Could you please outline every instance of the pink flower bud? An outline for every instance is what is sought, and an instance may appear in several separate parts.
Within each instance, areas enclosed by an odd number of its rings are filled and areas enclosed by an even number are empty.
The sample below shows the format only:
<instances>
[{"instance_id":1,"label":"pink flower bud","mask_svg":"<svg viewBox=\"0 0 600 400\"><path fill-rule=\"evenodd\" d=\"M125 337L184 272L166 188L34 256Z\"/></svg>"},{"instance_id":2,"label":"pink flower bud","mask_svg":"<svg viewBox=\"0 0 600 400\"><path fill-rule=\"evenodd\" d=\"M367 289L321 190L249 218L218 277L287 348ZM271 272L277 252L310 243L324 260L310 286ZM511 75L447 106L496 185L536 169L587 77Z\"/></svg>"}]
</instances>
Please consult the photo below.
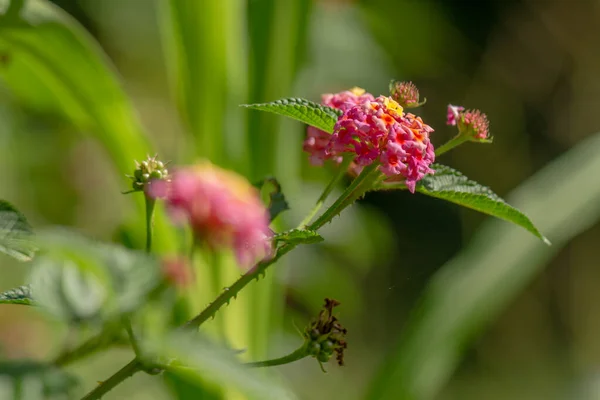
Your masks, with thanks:
<instances>
[{"instance_id":1,"label":"pink flower bud","mask_svg":"<svg viewBox=\"0 0 600 400\"><path fill-rule=\"evenodd\" d=\"M468 136L470 140L477 141L489 142L491 139L489 135L489 122L486 115L479 110L468 110L461 113L458 123L459 130L461 134Z\"/></svg>"},{"instance_id":2,"label":"pink flower bud","mask_svg":"<svg viewBox=\"0 0 600 400\"><path fill-rule=\"evenodd\" d=\"M187 285L191 283L193 276L193 272L189 265L185 259L181 258L173 257L175 258L167 258L162 261L162 268L163 274L166 280L170 283L177 287L182 288L186 287Z\"/></svg>"},{"instance_id":3,"label":"pink flower bud","mask_svg":"<svg viewBox=\"0 0 600 400\"><path fill-rule=\"evenodd\" d=\"M391 97L403 107L406 108L414 108L423 104L419 102L419 92L416 86L411 82L392 81L390 84L390 91Z\"/></svg>"}]
</instances>

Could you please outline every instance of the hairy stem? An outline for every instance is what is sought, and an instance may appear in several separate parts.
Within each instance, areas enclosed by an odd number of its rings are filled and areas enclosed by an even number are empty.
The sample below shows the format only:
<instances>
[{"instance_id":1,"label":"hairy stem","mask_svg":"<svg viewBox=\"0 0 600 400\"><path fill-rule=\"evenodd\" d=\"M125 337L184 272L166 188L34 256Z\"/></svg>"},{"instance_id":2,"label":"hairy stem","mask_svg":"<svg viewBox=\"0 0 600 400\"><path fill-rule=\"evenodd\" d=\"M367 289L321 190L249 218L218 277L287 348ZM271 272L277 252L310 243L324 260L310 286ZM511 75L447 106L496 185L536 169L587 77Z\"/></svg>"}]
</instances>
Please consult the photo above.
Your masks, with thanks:
<instances>
[{"instance_id":1,"label":"hairy stem","mask_svg":"<svg viewBox=\"0 0 600 400\"><path fill-rule=\"evenodd\" d=\"M330 194L338 183L347 172L348 168L353 160L351 157L346 157L343 161L341 165L339 165L339 170L326 187L313 208L309 213L299 225L298 228L302 228L306 227L322 207L324 203Z\"/></svg>"},{"instance_id":2,"label":"hairy stem","mask_svg":"<svg viewBox=\"0 0 600 400\"><path fill-rule=\"evenodd\" d=\"M96 400L100 399L107 393L126 379L130 377L137 372L141 370L141 365L136 358L130 362L109 378L105 381L100 383L97 387L80 400Z\"/></svg>"},{"instance_id":3,"label":"hairy stem","mask_svg":"<svg viewBox=\"0 0 600 400\"><path fill-rule=\"evenodd\" d=\"M464 136L459 134L435 150L435 156L438 157L452 149L458 146L467 141L468 141L468 138Z\"/></svg>"}]
</instances>

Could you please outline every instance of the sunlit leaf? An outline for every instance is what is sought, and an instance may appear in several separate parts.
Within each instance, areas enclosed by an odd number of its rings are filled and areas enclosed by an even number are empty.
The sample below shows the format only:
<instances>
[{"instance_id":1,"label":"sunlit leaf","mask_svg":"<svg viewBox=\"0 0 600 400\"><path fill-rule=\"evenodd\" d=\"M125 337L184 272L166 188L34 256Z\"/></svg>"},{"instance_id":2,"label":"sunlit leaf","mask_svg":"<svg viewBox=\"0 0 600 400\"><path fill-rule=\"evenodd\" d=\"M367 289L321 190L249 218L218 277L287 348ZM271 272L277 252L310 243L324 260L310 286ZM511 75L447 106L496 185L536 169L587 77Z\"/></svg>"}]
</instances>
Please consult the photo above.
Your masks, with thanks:
<instances>
[{"instance_id":1,"label":"sunlit leaf","mask_svg":"<svg viewBox=\"0 0 600 400\"><path fill-rule=\"evenodd\" d=\"M458 171L443 165L435 164L431 166L436 172L432 175L427 175L419 181L416 187L417 192L457 204L504 220L520 226L550 245L549 240L540 233L528 216L506 202L489 188L471 180ZM404 184L400 183L382 184L380 189L405 188Z\"/></svg>"},{"instance_id":2,"label":"sunlit leaf","mask_svg":"<svg viewBox=\"0 0 600 400\"><path fill-rule=\"evenodd\" d=\"M10 304L33 305L33 300L30 285L24 285L19 287L5 291L0 294L0 304Z\"/></svg>"},{"instance_id":3,"label":"sunlit leaf","mask_svg":"<svg viewBox=\"0 0 600 400\"><path fill-rule=\"evenodd\" d=\"M342 113L341 111L330 107L323 106L307 100L298 98L287 98L268 103L242 105L244 107L256 110L265 111L292 118L330 133L332 133L338 118Z\"/></svg>"},{"instance_id":4,"label":"sunlit leaf","mask_svg":"<svg viewBox=\"0 0 600 400\"><path fill-rule=\"evenodd\" d=\"M251 399L270 400L283 400L296 398L290 390L283 386L280 379L271 378L263 371L246 367L238 361L233 351L226 349L202 336L188 332L174 332L165 340L159 340L148 345L160 356L173 361L170 371L193 384L201 385L206 381L224 388L232 388Z\"/></svg>"},{"instance_id":5,"label":"sunlit leaf","mask_svg":"<svg viewBox=\"0 0 600 400\"><path fill-rule=\"evenodd\" d=\"M324 240L323 237L316 232L311 230L303 229L294 229L275 235L274 240L292 244L309 244L321 242Z\"/></svg>"},{"instance_id":6,"label":"sunlit leaf","mask_svg":"<svg viewBox=\"0 0 600 400\"><path fill-rule=\"evenodd\" d=\"M33 232L24 215L17 210L14 206L4 200L0 200L0 252L13 257L21 261L28 261L33 258L35 250L35 246L32 239Z\"/></svg>"}]
</instances>

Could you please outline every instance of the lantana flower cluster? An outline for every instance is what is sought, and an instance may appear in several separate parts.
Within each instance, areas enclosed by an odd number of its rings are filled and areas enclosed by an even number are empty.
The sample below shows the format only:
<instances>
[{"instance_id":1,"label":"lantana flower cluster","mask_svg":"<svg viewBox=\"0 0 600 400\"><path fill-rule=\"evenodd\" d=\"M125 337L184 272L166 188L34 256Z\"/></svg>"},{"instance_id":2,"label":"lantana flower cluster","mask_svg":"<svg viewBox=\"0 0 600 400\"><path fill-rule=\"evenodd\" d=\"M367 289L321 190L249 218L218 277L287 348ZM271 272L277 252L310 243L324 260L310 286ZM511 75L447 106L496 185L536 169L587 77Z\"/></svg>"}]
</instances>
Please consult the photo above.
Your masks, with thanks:
<instances>
[{"instance_id":1,"label":"lantana flower cluster","mask_svg":"<svg viewBox=\"0 0 600 400\"><path fill-rule=\"evenodd\" d=\"M170 182L165 182L165 190L160 190L161 194L165 193L167 209L175 222L189 223L197 240L207 245L214 250L230 248L234 250L238 263L244 267L250 267L256 262L271 255L272 248L270 238L272 234L269 228L269 215L260 198L258 191L242 177L232 172L221 169L208 162L203 162L196 165L176 170L172 173Z\"/></svg>"},{"instance_id":2,"label":"lantana flower cluster","mask_svg":"<svg viewBox=\"0 0 600 400\"><path fill-rule=\"evenodd\" d=\"M379 170L391 181L403 180L409 190L414 193L416 184L423 176L435 172L429 167L435 158L434 150L429 138L432 128L423 122L421 118L410 113L404 113L402 106L390 97L382 96L375 98L362 94L356 97L348 96L347 91L334 95L327 95L322 98L330 104L342 104L344 113L337 121L333 134L319 133L318 141L315 133L309 129L308 136L303 149L310 153L313 164L321 165L327 158L339 162L345 153L354 158L354 166L350 168L357 172L363 167L376 162L380 164Z\"/></svg>"}]
</instances>

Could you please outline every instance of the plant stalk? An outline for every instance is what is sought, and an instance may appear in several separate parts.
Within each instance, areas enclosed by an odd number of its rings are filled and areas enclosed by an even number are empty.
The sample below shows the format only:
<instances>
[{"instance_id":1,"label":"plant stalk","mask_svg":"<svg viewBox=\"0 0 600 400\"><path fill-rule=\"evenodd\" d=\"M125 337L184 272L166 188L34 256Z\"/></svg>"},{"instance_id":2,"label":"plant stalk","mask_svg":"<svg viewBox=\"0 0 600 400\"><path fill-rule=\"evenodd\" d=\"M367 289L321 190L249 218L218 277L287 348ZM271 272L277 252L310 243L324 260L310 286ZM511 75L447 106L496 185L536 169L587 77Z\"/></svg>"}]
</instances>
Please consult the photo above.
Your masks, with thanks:
<instances>
[{"instance_id":1,"label":"plant stalk","mask_svg":"<svg viewBox=\"0 0 600 400\"><path fill-rule=\"evenodd\" d=\"M459 134L435 150L435 156L438 157L456 147L469 140L466 136Z\"/></svg>"},{"instance_id":2,"label":"plant stalk","mask_svg":"<svg viewBox=\"0 0 600 400\"><path fill-rule=\"evenodd\" d=\"M306 346L302 346L293 352L285 356L279 358L261 361L255 362L250 362L245 364L246 366L251 367L268 367L282 365L294 362L309 356L306 350Z\"/></svg>"}]
</instances>

